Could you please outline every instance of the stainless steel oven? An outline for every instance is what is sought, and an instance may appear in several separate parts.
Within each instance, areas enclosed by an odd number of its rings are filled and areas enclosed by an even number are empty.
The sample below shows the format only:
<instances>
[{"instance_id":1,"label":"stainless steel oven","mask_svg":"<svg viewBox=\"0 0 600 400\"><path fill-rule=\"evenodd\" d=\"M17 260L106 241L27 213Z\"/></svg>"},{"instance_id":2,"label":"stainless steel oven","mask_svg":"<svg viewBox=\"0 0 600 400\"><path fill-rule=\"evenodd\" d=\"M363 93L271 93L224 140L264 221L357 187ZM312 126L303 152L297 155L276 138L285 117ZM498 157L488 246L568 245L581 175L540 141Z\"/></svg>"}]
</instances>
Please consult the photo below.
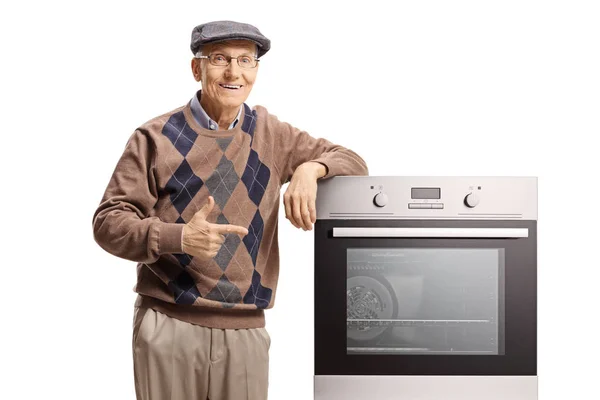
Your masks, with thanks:
<instances>
[{"instance_id":1,"label":"stainless steel oven","mask_svg":"<svg viewBox=\"0 0 600 400\"><path fill-rule=\"evenodd\" d=\"M315 400L343 399L470 400L537 400L536 331L537 243L537 179L532 177L338 177L320 182L318 189L315 237Z\"/></svg>"}]
</instances>

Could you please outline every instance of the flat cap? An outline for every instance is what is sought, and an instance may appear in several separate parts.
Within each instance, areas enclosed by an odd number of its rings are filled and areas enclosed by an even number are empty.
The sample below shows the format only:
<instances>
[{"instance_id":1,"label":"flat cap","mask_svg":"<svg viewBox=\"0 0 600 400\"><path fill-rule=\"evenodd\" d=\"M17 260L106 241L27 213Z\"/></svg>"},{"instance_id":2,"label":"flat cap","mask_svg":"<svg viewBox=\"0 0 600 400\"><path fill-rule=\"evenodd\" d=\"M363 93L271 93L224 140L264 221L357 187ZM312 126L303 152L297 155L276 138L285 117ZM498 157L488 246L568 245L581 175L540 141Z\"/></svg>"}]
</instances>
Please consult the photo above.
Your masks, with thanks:
<instances>
[{"instance_id":1,"label":"flat cap","mask_svg":"<svg viewBox=\"0 0 600 400\"><path fill-rule=\"evenodd\" d=\"M230 40L248 40L257 44L258 53L258 57L264 55L270 48L270 40L263 35L257 28L249 24L230 21L214 21L196 26L192 31L190 48L193 54L196 54L201 48L205 44L225 41Z\"/></svg>"}]
</instances>

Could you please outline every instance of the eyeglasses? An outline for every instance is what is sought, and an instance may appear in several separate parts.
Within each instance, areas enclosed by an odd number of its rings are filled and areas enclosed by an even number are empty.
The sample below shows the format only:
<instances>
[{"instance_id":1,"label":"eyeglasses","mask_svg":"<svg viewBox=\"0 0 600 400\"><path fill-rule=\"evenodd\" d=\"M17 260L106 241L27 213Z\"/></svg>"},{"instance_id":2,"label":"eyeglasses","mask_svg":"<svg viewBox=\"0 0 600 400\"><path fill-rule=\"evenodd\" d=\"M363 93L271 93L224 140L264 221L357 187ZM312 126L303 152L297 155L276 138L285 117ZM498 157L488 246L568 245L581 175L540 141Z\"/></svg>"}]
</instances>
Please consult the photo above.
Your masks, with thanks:
<instances>
[{"instance_id":1,"label":"eyeglasses","mask_svg":"<svg viewBox=\"0 0 600 400\"><path fill-rule=\"evenodd\" d=\"M254 57L246 55L243 55L236 57L227 56L222 54L211 54L208 56L196 56L196 58L204 59L208 59L211 64L217 66L228 66L231 62L232 59L236 59L238 64L241 68L248 69L255 68L258 64L259 60Z\"/></svg>"}]
</instances>

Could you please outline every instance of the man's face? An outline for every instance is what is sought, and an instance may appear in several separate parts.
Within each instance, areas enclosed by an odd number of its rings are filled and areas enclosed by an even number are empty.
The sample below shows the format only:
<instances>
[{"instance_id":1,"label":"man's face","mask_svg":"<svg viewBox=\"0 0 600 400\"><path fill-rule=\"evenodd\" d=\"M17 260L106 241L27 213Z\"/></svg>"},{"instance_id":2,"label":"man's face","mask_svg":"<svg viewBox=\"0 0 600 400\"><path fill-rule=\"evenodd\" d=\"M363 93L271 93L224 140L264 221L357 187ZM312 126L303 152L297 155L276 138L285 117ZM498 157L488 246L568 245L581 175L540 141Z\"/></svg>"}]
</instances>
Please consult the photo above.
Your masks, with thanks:
<instances>
[{"instance_id":1,"label":"man's face","mask_svg":"<svg viewBox=\"0 0 600 400\"><path fill-rule=\"evenodd\" d=\"M258 64L255 68L245 69L239 66L236 59L232 58L229 66L217 66L210 64L209 59L193 59L192 69L196 80L202 82L202 102L218 109L230 109L239 108L246 100L249 95L255 81L258 69ZM237 57L243 55L254 57L256 53L256 46L253 42L242 40L235 40L207 45L203 47L202 55L221 54L226 56Z\"/></svg>"}]
</instances>

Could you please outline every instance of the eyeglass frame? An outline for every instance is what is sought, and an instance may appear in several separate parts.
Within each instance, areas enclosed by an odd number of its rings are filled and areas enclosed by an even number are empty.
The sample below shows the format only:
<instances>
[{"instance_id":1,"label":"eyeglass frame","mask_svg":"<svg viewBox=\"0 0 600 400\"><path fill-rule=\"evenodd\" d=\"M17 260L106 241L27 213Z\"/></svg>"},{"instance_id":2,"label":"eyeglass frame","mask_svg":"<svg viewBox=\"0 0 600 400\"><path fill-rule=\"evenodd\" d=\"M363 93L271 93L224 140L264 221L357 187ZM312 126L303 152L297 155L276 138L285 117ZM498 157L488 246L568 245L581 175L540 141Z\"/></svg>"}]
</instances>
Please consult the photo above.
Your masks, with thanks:
<instances>
[{"instance_id":1,"label":"eyeglass frame","mask_svg":"<svg viewBox=\"0 0 600 400\"><path fill-rule=\"evenodd\" d=\"M224 65L217 65L210 62L210 58L213 54L212 53L207 56L195 54L195 58L202 59L208 59L210 64L219 67L227 67L231 64L231 60L235 58L239 67L245 69L253 69L257 67L260 60L255 56L242 55L235 57L227 55L220 53L214 53L214 55L220 55L226 58L228 64ZM252 57L256 63L253 67L248 67L250 68L245 67L240 64L239 57Z\"/></svg>"}]
</instances>

